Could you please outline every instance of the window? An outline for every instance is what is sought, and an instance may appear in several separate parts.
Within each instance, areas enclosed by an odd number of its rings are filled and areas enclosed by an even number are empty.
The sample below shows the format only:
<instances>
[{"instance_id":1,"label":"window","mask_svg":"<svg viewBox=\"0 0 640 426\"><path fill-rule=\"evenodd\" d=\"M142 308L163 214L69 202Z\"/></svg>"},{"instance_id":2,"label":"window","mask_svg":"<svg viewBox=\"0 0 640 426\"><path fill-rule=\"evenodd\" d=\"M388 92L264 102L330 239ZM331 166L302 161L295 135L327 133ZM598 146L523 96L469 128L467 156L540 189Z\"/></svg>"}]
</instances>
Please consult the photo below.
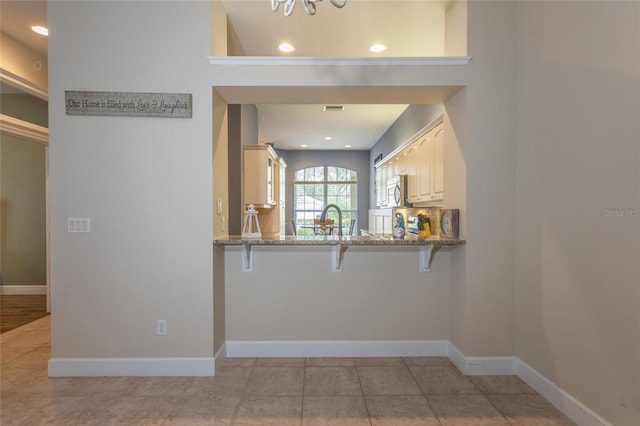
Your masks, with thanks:
<instances>
[{"instance_id":1,"label":"window","mask_svg":"<svg viewBox=\"0 0 640 426\"><path fill-rule=\"evenodd\" d=\"M314 219L319 218L325 206L331 204L336 204L342 211L343 232L348 231L348 226L352 219L357 219L357 176L354 170L332 166L317 166L297 170L294 175L293 207L294 206L293 216L298 229L298 235L313 235L312 227ZM335 209L330 209L326 216L338 222L338 216Z\"/></svg>"}]
</instances>

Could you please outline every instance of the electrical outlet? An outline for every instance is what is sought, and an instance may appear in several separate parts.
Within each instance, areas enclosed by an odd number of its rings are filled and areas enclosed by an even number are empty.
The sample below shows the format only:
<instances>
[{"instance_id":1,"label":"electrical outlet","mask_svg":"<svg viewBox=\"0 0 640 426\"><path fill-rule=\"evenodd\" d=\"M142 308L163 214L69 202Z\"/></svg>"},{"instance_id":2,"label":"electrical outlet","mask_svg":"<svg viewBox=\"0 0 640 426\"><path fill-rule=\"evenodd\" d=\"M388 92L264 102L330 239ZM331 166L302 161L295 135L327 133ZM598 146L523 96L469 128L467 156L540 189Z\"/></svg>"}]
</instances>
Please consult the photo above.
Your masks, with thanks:
<instances>
[{"instance_id":1,"label":"electrical outlet","mask_svg":"<svg viewBox=\"0 0 640 426\"><path fill-rule=\"evenodd\" d=\"M167 335L167 324L166 320L158 320L157 323L157 335L159 336L163 336Z\"/></svg>"},{"instance_id":2,"label":"electrical outlet","mask_svg":"<svg viewBox=\"0 0 640 426\"><path fill-rule=\"evenodd\" d=\"M221 230L226 230L226 218L223 216L221 219Z\"/></svg>"}]
</instances>

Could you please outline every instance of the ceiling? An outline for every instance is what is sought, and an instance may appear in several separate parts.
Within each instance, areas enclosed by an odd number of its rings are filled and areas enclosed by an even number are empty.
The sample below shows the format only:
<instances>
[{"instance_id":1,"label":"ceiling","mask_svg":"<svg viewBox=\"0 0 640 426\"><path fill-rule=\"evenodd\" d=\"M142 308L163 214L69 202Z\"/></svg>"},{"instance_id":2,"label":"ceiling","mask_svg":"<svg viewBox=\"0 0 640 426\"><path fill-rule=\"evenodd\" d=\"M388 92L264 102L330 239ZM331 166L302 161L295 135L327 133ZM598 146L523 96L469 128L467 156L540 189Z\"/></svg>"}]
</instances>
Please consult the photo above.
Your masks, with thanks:
<instances>
[{"instance_id":1,"label":"ceiling","mask_svg":"<svg viewBox=\"0 0 640 426\"><path fill-rule=\"evenodd\" d=\"M228 55L233 56L282 56L277 47L283 40L295 45L296 51L287 56L354 57L372 57L442 56L444 43L444 13L451 0L348 0L345 8L336 8L327 0L316 2L317 12L313 17L305 13L301 0L297 0L292 15L285 18L282 4L277 12L272 12L270 0L221 0L228 14ZM341 149L369 150L406 108L408 104L378 104L372 105L346 104L343 112L324 112L321 105L295 104L259 104L258 108L259 124L258 136L261 141L272 143L278 149ZM32 25L46 25L46 1L24 0L0 0L0 31L38 53L47 56L47 38L30 31ZM368 49L372 43L385 43L387 50L373 55ZM324 136L331 136L332 140L326 141ZM303 143L309 147L300 148Z\"/></svg>"},{"instance_id":2,"label":"ceiling","mask_svg":"<svg viewBox=\"0 0 640 426\"><path fill-rule=\"evenodd\" d=\"M393 123L400 114L406 109L407 105L370 105L350 104L344 105L344 111L324 111L323 105L309 105L274 104L270 105L258 105L258 118L259 138L265 142L273 143L276 148L293 150L306 149L337 149L368 150ZM332 140L325 140L329 136ZM304 143L308 147L301 147Z\"/></svg>"},{"instance_id":3,"label":"ceiling","mask_svg":"<svg viewBox=\"0 0 640 426\"><path fill-rule=\"evenodd\" d=\"M47 56L47 37L37 34L31 30L31 26L38 25L47 27L47 12L46 1L26 0L0 0L0 28L1 32L19 42L33 51L42 55Z\"/></svg>"}]
</instances>

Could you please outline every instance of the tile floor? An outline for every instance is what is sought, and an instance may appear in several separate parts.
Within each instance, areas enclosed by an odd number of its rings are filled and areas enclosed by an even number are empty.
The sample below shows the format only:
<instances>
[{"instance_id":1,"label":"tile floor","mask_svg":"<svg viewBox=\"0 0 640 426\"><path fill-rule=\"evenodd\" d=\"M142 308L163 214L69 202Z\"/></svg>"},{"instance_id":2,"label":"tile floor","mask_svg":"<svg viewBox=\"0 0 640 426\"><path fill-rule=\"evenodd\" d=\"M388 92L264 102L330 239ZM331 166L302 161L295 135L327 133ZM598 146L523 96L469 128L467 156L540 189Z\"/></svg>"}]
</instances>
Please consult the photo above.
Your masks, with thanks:
<instances>
[{"instance_id":1,"label":"tile floor","mask_svg":"<svg viewBox=\"0 0 640 426\"><path fill-rule=\"evenodd\" d=\"M0 335L1 376L0 425L272 425L276 426L357 425L393 426L447 425L568 425L572 422L515 376L464 376L445 358L242 358L225 360L216 377L133 377L47 378L47 361L50 356L50 321L47 317Z\"/></svg>"}]
</instances>

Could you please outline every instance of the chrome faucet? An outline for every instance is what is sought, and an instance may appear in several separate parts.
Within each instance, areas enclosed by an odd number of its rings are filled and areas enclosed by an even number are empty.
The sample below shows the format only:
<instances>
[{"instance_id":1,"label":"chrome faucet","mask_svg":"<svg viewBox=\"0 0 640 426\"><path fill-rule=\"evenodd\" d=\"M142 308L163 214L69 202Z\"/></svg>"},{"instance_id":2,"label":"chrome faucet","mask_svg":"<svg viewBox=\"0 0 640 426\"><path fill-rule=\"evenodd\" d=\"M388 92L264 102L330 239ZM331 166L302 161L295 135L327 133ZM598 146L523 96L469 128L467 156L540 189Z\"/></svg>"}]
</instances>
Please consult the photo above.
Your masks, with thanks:
<instances>
[{"instance_id":1,"label":"chrome faucet","mask_svg":"<svg viewBox=\"0 0 640 426\"><path fill-rule=\"evenodd\" d=\"M320 220L324 223L328 209L332 207L335 208L338 214L338 235L341 236L343 235L342 230L342 216L341 209L335 204L328 204L323 210L321 214Z\"/></svg>"}]
</instances>

